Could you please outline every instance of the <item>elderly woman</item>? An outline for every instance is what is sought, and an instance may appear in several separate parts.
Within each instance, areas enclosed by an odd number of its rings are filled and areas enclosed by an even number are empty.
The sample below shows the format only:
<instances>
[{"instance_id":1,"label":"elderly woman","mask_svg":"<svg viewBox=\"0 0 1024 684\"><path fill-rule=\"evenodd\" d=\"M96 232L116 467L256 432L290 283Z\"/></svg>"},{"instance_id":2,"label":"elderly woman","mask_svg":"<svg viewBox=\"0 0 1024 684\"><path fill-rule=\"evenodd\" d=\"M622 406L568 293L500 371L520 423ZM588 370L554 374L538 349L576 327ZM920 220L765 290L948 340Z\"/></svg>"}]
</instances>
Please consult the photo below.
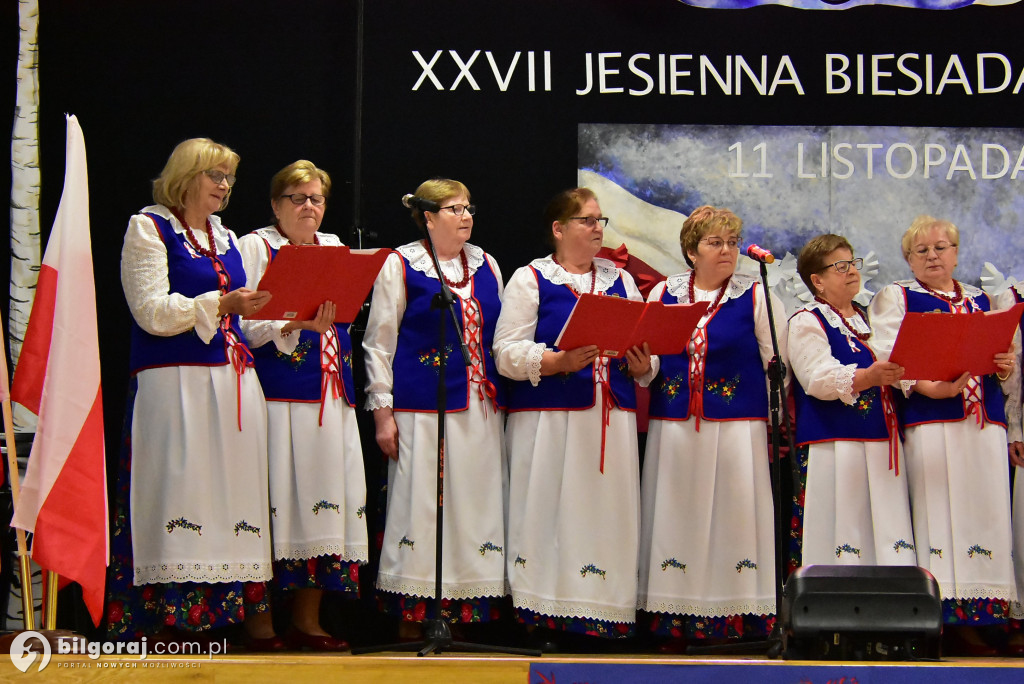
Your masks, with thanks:
<instances>
[{"instance_id":1,"label":"elderly woman","mask_svg":"<svg viewBox=\"0 0 1024 684\"><path fill-rule=\"evenodd\" d=\"M243 325L255 357L256 368L268 403L270 480L275 581L280 589L295 590L291 631L284 637L291 647L328 651L345 650L348 644L329 635L320 625L319 608L323 589L358 596L358 565L368 559L367 531L364 515L365 493L362 454L354 406L351 341L347 327L335 326L335 304L325 301L312 321L252 322ZM331 188L329 175L307 160L298 160L279 171L271 180L270 199L276 223L245 236L239 241L251 287L255 288L280 248L285 244L341 246L336 235L318 232Z\"/></svg>"},{"instance_id":2,"label":"elderly woman","mask_svg":"<svg viewBox=\"0 0 1024 684\"><path fill-rule=\"evenodd\" d=\"M227 147L199 137L178 144L153 186L154 203L130 219L122 250L121 279L132 318L131 341L132 378L122 450L109 581L108 628L112 638L133 639L162 630L202 631L244 620L254 648L281 648L270 623L264 587L271 573L265 402L238 319L261 309L270 295L245 288L246 276L235 237L213 213L226 207L240 157Z\"/></svg>"},{"instance_id":3,"label":"elderly woman","mask_svg":"<svg viewBox=\"0 0 1024 684\"><path fill-rule=\"evenodd\" d=\"M603 358L595 345L565 350L554 344L581 293L642 299L630 275L598 257L606 222L594 192L582 187L562 192L549 203L544 217L555 252L516 271L509 283L495 337L495 351L499 372L512 379L506 435L510 462L510 503L507 569L514 602L520 620L528 624L606 637L619 637L631 634L636 611L636 557L639 528L639 483L634 377L647 382L653 375L650 354L634 347L621 362Z\"/></svg>"},{"instance_id":4,"label":"elderly woman","mask_svg":"<svg viewBox=\"0 0 1024 684\"><path fill-rule=\"evenodd\" d=\"M954 380L905 382L907 396L904 407L906 464L918 565L928 569L940 583L946 625L960 627L949 646L978 656L993 653L973 627L1005 622L1008 603L1015 595L1011 550L1007 442L1003 397L996 375L972 376L966 373ZM956 280L953 275L957 263L959 231L951 222L919 215L902 237L902 252L915 277L882 288L871 303L870 311L879 353L888 355L906 312L966 313L994 309L987 293ZM1008 377L1014 367L1013 352L996 354L994 361L1001 376Z\"/></svg>"},{"instance_id":5,"label":"elderly woman","mask_svg":"<svg viewBox=\"0 0 1024 684\"><path fill-rule=\"evenodd\" d=\"M877 357L872 348L872 331L864 311L853 301L861 286L862 259L854 257L852 247L845 237L829 234L812 238L800 251L797 270L815 300L794 314L789 322L790 365L798 384L794 388L796 411L796 441L802 466L806 468L803 515L802 564L869 565L917 565L902 449L890 385L899 382L904 368Z\"/></svg>"},{"instance_id":6,"label":"elderly woman","mask_svg":"<svg viewBox=\"0 0 1024 684\"><path fill-rule=\"evenodd\" d=\"M649 298L669 304L709 302L709 308L694 330L685 354L660 357L660 375L652 384L649 428L643 475L639 607L653 614L651 626L656 635L669 638L663 650L678 650L686 639L717 640L725 638L767 634L775 608L774 515L767 448L768 395L766 369L773 353L765 293L757 278L735 273L743 221L729 210L702 205L685 220L680 235L682 254L693 270L671 277L654 288ZM781 301L772 300L781 355L785 358L786 321Z\"/></svg>"},{"instance_id":7,"label":"elderly woman","mask_svg":"<svg viewBox=\"0 0 1024 684\"><path fill-rule=\"evenodd\" d=\"M401 616L400 637L417 636L409 623L429 617L460 623L487 621L498 614L499 599L505 596L504 561L504 519L507 467L502 440L505 394L491 355L494 326L501 306L503 283L496 261L470 242L476 210L465 184L451 179L431 179L418 186L415 196L438 205L435 211L412 210L413 219L431 235L442 273L436 273L425 239L401 246L387 259L375 284L363 347L366 353L367 408L373 411L377 443L389 460L386 522L377 583L384 606ZM441 617L432 614L435 583L437 447L436 388L443 380L447 393L445 441L442 598L447 600ZM440 290L439 278L444 278L455 298L455 308L472 363L467 368L459 351L459 337L448 313L430 306ZM445 347L439 349L438 331L441 314L447 327ZM438 364L442 353L446 358L446 377L439 377Z\"/></svg>"}]
</instances>

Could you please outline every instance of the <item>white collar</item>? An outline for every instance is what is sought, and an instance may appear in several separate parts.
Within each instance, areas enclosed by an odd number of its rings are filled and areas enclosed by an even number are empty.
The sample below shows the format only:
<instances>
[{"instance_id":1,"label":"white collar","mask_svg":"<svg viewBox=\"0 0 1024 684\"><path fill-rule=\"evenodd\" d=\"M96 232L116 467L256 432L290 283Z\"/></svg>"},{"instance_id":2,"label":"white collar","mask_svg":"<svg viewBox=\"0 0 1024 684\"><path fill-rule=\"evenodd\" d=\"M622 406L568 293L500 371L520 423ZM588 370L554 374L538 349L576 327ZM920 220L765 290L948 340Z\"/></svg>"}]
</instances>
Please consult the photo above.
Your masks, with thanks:
<instances>
[{"instance_id":1,"label":"white collar","mask_svg":"<svg viewBox=\"0 0 1024 684\"><path fill-rule=\"evenodd\" d=\"M209 219L212 228L213 236L217 253L222 254L228 251L230 244L230 239L228 235L228 230L222 225L220 217L214 214L210 214ZM182 224L166 206L162 205L151 205L141 209L142 213L152 213L168 220L176 234L185 234L185 228ZM192 230L198 230L194 226ZM205 234L205 226L202 229Z\"/></svg>"},{"instance_id":2,"label":"white collar","mask_svg":"<svg viewBox=\"0 0 1024 684\"><path fill-rule=\"evenodd\" d=\"M666 280L666 290L681 303L689 303L689 283L694 273L693 269L681 274L670 275ZM723 305L726 300L738 298L759 281L758 277L734 272L729 280L722 301Z\"/></svg>"},{"instance_id":3,"label":"white collar","mask_svg":"<svg viewBox=\"0 0 1024 684\"><path fill-rule=\"evenodd\" d=\"M430 253L421 240L398 247L396 250L410 263L411 268L432 278L437 279ZM471 277L484 263L484 251L479 247L466 242L463 246L463 250L466 254L469 271ZM442 264L447 262L441 260Z\"/></svg>"},{"instance_id":4,"label":"white collar","mask_svg":"<svg viewBox=\"0 0 1024 684\"><path fill-rule=\"evenodd\" d=\"M553 254L543 258L533 260L530 265L548 281L556 285L568 285L574 287L578 290L582 290L579 286L584 279L590 273L578 274L570 273L554 261ZM596 256L593 260L596 277L595 292L605 292L615 284L619 277L619 270L613 262Z\"/></svg>"},{"instance_id":5,"label":"white collar","mask_svg":"<svg viewBox=\"0 0 1024 684\"><path fill-rule=\"evenodd\" d=\"M266 240L272 249L280 249L281 246L289 244L289 240L278 230L276 226L267 226L253 231L253 233ZM318 243L323 246L342 246L340 238L334 234L322 233L318 231L315 234Z\"/></svg>"}]
</instances>

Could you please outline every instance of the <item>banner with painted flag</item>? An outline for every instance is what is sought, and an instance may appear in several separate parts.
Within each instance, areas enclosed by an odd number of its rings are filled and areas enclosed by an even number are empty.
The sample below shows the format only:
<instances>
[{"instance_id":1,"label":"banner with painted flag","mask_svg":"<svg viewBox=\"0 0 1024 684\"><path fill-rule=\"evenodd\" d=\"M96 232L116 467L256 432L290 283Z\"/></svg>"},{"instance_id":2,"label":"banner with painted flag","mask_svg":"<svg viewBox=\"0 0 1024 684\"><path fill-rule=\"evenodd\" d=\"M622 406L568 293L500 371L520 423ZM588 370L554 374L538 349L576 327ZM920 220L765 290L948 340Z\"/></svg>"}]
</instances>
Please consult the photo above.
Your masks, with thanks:
<instances>
[{"instance_id":1,"label":"banner with painted flag","mask_svg":"<svg viewBox=\"0 0 1024 684\"><path fill-rule=\"evenodd\" d=\"M82 586L83 598L96 626L102 617L105 572L109 551L102 401L95 290L90 234L87 165L83 134L75 115L68 115L65 180L61 200L41 265L37 290L10 397L38 415L38 424L19 501L15 507L11 525L33 533L32 558L40 566Z\"/></svg>"}]
</instances>

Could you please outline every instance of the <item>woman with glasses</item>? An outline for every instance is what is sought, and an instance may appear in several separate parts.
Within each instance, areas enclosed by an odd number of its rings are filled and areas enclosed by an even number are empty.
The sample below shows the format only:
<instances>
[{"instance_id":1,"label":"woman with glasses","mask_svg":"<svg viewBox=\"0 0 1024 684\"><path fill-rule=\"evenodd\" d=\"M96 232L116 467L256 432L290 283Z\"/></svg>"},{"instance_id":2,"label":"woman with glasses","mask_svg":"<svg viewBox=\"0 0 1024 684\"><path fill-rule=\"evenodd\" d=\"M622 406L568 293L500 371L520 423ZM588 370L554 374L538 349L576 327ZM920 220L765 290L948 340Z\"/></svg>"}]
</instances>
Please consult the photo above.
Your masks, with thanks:
<instances>
[{"instance_id":1,"label":"woman with glasses","mask_svg":"<svg viewBox=\"0 0 1024 684\"><path fill-rule=\"evenodd\" d=\"M265 582L271 578L271 561L265 401L238 318L259 311L269 299L269 293L250 291L236 239L215 214L227 206L239 157L230 148L199 137L178 144L152 188L155 202L130 219L122 250L121 281L132 317L131 362L132 374L121 457L108 584L107 624L112 639L132 640L159 632L160 639L196 639L184 635L244 621L247 634L266 648L280 647L269 621Z\"/></svg>"},{"instance_id":2,"label":"woman with glasses","mask_svg":"<svg viewBox=\"0 0 1024 684\"><path fill-rule=\"evenodd\" d=\"M497 618L500 601L505 595L504 558L505 545L504 520L507 468L502 439L506 395L491 354L494 327L501 307L503 281L496 261L479 247L468 242L473 230L475 209L466 186L457 180L433 179L420 184L414 195L424 202L412 211L412 218L432 239L442 273L437 273L424 239L404 245L389 255L375 284L363 347L366 353L367 409L373 411L377 444L389 461L386 520L377 583L382 605L401 618L399 637L416 638L416 624L426 618L443 619L453 623L473 623ZM446 390L444 494L442 616L434 616L437 459L437 383L444 382ZM466 367L450 312L431 307L440 289L439 278L444 278L455 299L455 309L472 364ZM439 316L446 326L445 345L439 343ZM446 375L438 375L441 356L446 358Z\"/></svg>"},{"instance_id":3,"label":"woman with glasses","mask_svg":"<svg viewBox=\"0 0 1024 684\"><path fill-rule=\"evenodd\" d=\"M934 574L942 593L945 625L962 628L945 632L954 637L944 650L977 655L994 654L994 650L984 642L975 627L1006 622L1008 600L1015 594L1010 548L1010 512L1005 411L999 379L1008 377L1014 367L1013 351L994 355L999 375L973 376L966 373L953 380L904 382L904 446L918 564ZM954 279L960 233L954 223L929 216L917 216L902 238L902 252L915 278L888 285L879 292L870 304L871 322L878 339L877 352L888 355L906 312L971 313L995 308L986 292Z\"/></svg>"},{"instance_id":4,"label":"woman with glasses","mask_svg":"<svg viewBox=\"0 0 1024 684\"><path fill-rule=\"evenodd\" d=\"M775 608L774 518L767 446L768 395L766 370L773 353L765 294L757 277L735 273L743 221L730 210L706 205L695 209L683 224L680 235L682 254L692 269L654 287L649 298L666 304L708 302L709 307L693 332L686 353L660 357L660 373L651 386L650 420L643 472L639 607L652 614L651 630L664 639L663 651L680 651L689 639L707 643L726 639L767 635ZM782 360L786 349L786 320L782 304L773 296L772 304Z\"/></svg>"},{"instance_id":5,"label":"woman with glasses","mask_svg":"<svg viewBox=\"0 0 1024 684\"><path fill-rule=\"evenodd\" d=\"M355 395L351 368L352 346L347 327L335 326L335 303L325 300L312 321L251 321L243 326L252 347L257 371L267 400L274 567L276 588L294 591L290 631L284 637L291 647L327 651L346 650L347 643L331 636L320 626L319 609L323 590L358 597L358 565L368 561L363 460L354 406ZM251 287L255 288L282 245L342 246L337 235L319 232L331 186L330 175L307 160L299 160L280 170L271 180L270 201L276 224L259 229L239 239Z\"/></svg>"},{"instance_id":6,"label":"woman with glasses","mask_svg":"<svg viewBox=\"0 0 1024 684\"><path fill-rule=\"evenodd\" d=\"M506 563L514 604L521 622L537 627L615 638L632 634L636 608L636 558L639 528L639 481L634 378L646 384L653 376L651 355L635 346L621 361L600 356L597 345L564 350L554 344L581 293L642 299L630 275L607 260L594 257L601 248L605 219L593 191L578 187L558 194L545 209L545 224L553 253L517 270L510 280L495 336L495 352L499 371L511 380L507 434L510 466L509 536ZM554 634L535 631L538 647L553 648Z\"/></svg>"},{"instance_id":7,"label":"woman with glasses","mask_svg":"<svg viewBox=\"0 0 1024 684\"><path fill-rule=\"evenodd\" d=\"M799 253L797 270L815 299L792 315L789 324L790 365L797 382L794 388L798 456L806 482L797 512L803 523L801 565L917 565L903 454L891 388L903 376L903 368L874 354L872 332L865 311L853 300L860 290L862 259L853 257L853 250L846 238L828 233L811 239Z\"/></svg>"}]
</instances>

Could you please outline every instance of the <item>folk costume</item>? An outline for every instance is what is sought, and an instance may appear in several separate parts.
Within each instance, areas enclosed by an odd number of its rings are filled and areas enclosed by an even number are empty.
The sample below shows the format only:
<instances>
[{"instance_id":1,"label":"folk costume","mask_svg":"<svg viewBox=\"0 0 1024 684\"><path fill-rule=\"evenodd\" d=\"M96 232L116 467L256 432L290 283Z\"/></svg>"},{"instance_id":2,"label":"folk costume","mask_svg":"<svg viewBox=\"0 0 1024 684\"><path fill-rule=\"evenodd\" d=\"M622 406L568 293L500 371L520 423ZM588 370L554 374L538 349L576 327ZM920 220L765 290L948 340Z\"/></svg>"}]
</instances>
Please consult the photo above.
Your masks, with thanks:
<instances>
[{"instance_id":1,"label":"folk costume","mask_svg":"<svg viewBox=\"0 0 1024 684\"><path fill-rule=\"evenodd\" d=\"M361 444L354 406L351 340L346 326L334 325L323 334L307 330L281 335L282 321L242 321L267 402L270 475L270 499L276 581L281 588L317 588L358 594L358 565L369 560L365 511L366 493ZM245 261L249 288L254 291L279 249L290 241L274 226L262 228L240 238L239 245ZM333 234L315 233L316 245L341 246L340 240Z\"/></svg>"},{"instance_id":2,"label":"folk costume","mask_svg":"<svg viewBox=\"0 0 1024 684\"><path fill-rule=\"evenodd\" d=\"M441 290L430 255L422 241L399 247L386 261L376 281L363 347L366 353L368 410L392 406L399 436L399 460L389 460L386 521L377 585L388 605L411 621L431 617L435 587L437 444L436 393L441 353L446 356L445 493L444 497L442 597L452 600L442 617L453 622L483 622L497 616L497 599L506 595L504 565L506 549L504 527L508 467L502 439L506 395L491 354L494 327L501 307L503 283L497 263L479 247L465 243L460 258L441 262L442 273L450 285L473 365L465 367L448 313L431 307L432 298ZM439 315L446 316L446 345L438 350Z\"/></svg>"},{"instance_id":3,"label":"folk costume","mask_svg":"<svg viewBox=\"0 0 1024 684\"><path fill-rule=\"evenodd\" d=\"M912 382L904 381L906 398L903 402L904 445L918 565L930 570L940 585L946 624L980 625L1004 622L1008 603L1016 597L1011 556L1010 510L1005 413L1002 391L994 375L972 377L960 395L945 399L932 399L912 391ZM976 287L954 281L956 292L935 292L915 280L901 280L882 289L871 302L870 311L880 353L889 353L906 312L966 313L993 309L988 295Z\"/></svg>"},{"instance_id":4,"label":"folk costume","mask_svg":"<svg viewBox=\"0 0 1024 684\"><path fill-rule=\"evenodd\" d=\"M660 373L651 386L650 420L643 472L639 607L653 614L651 629L661 636L693 638L721 638L766 634L775 611L774 512L769 469L767 422L768 404L766 369L773 354L767 309L761 284L752 276L734 273L718 291L705 291L693 286L693 270L656 285L649 298L669 304L709 301L709 309L692 334L687 353L661 357ZM781 301L772 299L781 354L785 360L786 320Z\"/></svg>"},{"instance_id":5,"label":"folk costume","mask_svg":"<svg viewBox=\"0 0 1024 684\"><path fill-rule=\"evenodd\" d=\"M853 392L854 374L858 369L870 367L877 359L871 345L871 328L862 314L846 318L824 301L813 301L795 313L789 321L790 364L797 382L793 391L796 408L796 441L800 458L806 463L806 480L802 500L802 565L917 565L906 477L906 467L891 387L875 387Z\"/></svg>"},{"instance_id":6,"label":"folk costume","mask_svg":"<svg viewBox=\"0 0 1024 684\"><path fill-rule=\"evenodd\" d=\"M634 626L639 528L639 482L634 383L625 360L603 358L576 373L540 377L542 354L554 344L581 292L642 300L631 276L606 259L594 258L591 273L571 274L549 256L517 270L509 281L495 339L495 351L499 372L511 380L507 437L511 476L507 570L514 603L520 620L530 624L608 637L629 636ZM640 382L649 382L657 366Z\"/></svg>"},{"instance_id":7,"label":"folk costume","mask_svg":"<svg viewBox=\"0 0 1024 684\"><path fill-rule=\"evenodd\" d=\"M121 279L132 317L131 344L132 377L121 459L108 591L107 621L110 638L131 639L169 627L200 631L244 620L246 610L267 610L264 582L271 578L271 570L265 401L236 315L218 316L220 295L244 285L246 277L234 234L222 226L217 216L210 216L206 229L185 227L168 208L154 204L130 219L122 252Z\"/></svg>"}]
</instances>

